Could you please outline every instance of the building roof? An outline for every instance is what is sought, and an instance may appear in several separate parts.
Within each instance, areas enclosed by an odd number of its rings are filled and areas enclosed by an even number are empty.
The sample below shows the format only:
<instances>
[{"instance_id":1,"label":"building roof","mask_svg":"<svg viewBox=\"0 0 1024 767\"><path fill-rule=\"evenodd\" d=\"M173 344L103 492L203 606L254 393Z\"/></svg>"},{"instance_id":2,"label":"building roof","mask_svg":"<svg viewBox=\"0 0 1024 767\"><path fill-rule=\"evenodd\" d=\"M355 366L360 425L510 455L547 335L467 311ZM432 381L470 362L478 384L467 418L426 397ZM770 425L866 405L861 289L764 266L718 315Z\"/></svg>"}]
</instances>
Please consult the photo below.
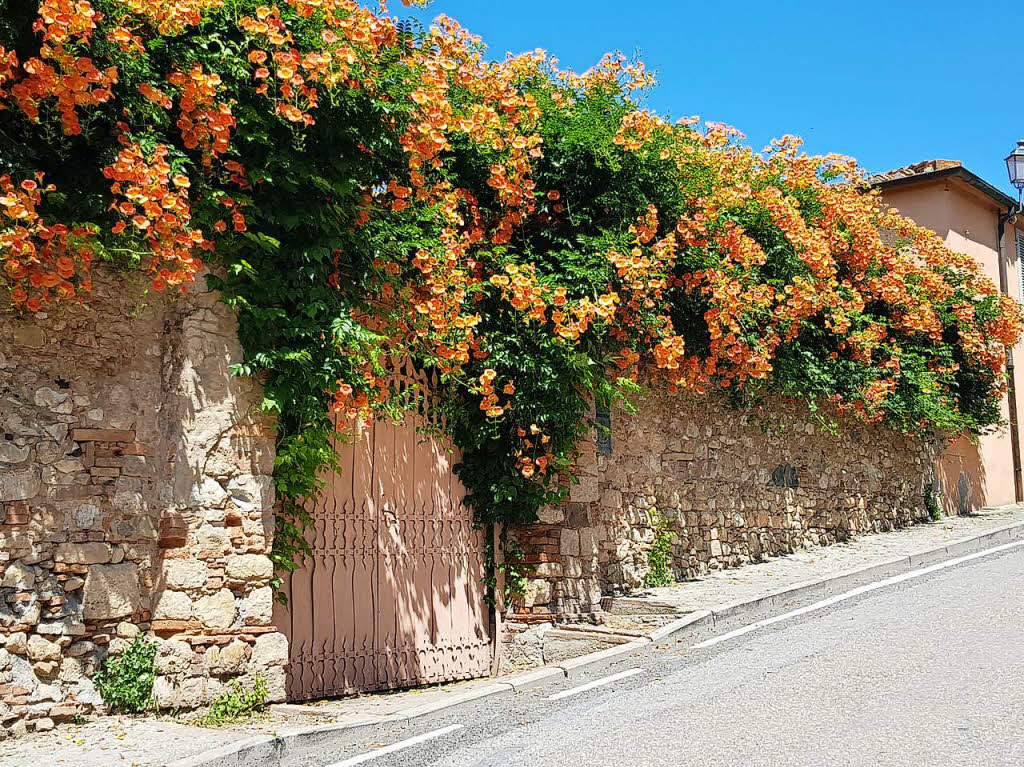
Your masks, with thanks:
<instances>
[{"instance_id":1,"label":"building roof","mask_svg":"<svg viewBox=\"0 0 1024 767\"><path fill-rule=\"evenodd\" d=\"M1017 205L1017 201L972 172L963 167L961 162L952 160L934 159L916 163L868 177L868 183L882 189L921 183L952 177L957 178L974 187L994 201L1001 208L1012 208Z\"/></svg>"}]
</instances>

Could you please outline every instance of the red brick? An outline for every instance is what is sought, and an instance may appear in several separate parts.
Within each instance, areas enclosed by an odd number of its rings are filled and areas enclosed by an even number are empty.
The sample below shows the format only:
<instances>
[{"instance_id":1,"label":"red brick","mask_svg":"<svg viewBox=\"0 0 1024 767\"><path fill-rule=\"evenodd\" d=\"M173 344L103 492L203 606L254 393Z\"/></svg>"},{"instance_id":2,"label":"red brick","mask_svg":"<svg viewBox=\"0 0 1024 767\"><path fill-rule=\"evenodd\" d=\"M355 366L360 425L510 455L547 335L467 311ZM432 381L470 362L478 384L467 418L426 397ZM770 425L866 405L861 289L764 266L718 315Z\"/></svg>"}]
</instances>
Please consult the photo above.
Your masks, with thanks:
<instances>
[{"instance_id":1,"label":"red brick","mask_svg":"<svg viewBox=\"0 0 1024 767\"><path fill-rule=\"evenodd\" d=\"M77 428L72 430L72 439L77 442L87 442L91 441L106 442L119 442L134 443L136 439L135 430L118 430L87 428Z\"/></svg>"}]
</instances>

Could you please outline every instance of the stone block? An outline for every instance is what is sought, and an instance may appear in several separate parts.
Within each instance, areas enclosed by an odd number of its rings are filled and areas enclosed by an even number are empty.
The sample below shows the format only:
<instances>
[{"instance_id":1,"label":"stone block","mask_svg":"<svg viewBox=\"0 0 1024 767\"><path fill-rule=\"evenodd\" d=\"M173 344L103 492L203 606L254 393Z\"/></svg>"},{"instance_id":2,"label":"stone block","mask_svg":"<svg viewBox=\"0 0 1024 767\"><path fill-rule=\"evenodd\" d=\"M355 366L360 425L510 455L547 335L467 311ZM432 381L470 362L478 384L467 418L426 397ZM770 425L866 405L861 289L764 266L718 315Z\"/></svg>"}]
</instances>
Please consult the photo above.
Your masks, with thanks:
<instances>
[{"instance_id":1,"label":"stone block","mask_svg":"<svg viewBox=\"0 0 1024 767\"><path fill-rule=\"evenodd\" d=\"M523 606L528 608L540 605L545 605L550 603L552 598L552 585L549 581L541 579L528 579L524 592L523 599Z\"/></svg>"},{"instance_id":2,"label":"stone block","mask_svg":"<svg viewBox=\"0 0 1024 767\"><path fill-rule=\"evenodd\" d=\"M275 666L265 669L261 672L265 681L268 693L268 702L273 703L277 703L284 702L287 698L287 678L285 668L278 666Z\"/></svg>"},{"instance_id":3,"label":"stone block","mask_svg":"<svg viewBox=\"0 0 1024 767\"><path fill-rule=\"evenodd\" d=\"M572 556L579 556L580 552L580 538L578 530L566 529L562 529L560 535L560 551L563 555Z\"/></svg>"},{"instance_id":4,"label":"stone block","mask_svg":"<svg viewBox=\"0 0 1024 767\"><path fill-rule=\"evenodd\" d=\"M3 588L10 588L18 590L29 590L34 586L36 579L36 572L35 568L27 566L20 562L16 561L8 566L3 574L3 578L0 584Z\"/></svg>"},{"instance_id":5,"label":"stone block","mask_svg":"<svg viewBox=\"0 0 1024 767\"><path fill-rule=\"evenodd\" d=\"M223 647L213 646L207 649L205 657L207 666L212 674L222 676L228 675L237 676L244 673L248 665L248 646L242 641L235 639Z\"/></svg>"},{"instance_id":6,"label":"stone block","mask_svg":"<svg viewBox=\"0 0 1024 767\"><path fill-rule=\"evenodd\" d=\"M257 554L230 555L227 560L226 573L229 580L237 582L268 582L273 576L273 564L268 556Z\"/></svg>"},{"instance_id":7,"label":"stone block","mask_svg":"<svg viewBox=\"0 0 1024 767\"><path fill-rule=\"evenodd\" d=\"M39 492L42 486L39 471L35 467L20 471L8 471L0 472L0 501L7 502L28 500L34 498Z\"/></svg>"},{"instance_id":8,"label":"stone block","mask_svg":"<svg viewBox=\"0 0 1024 767\"><path fill-rule=\"evenodd\" d=\"M232 503L242 511L252 511L258 508L265 508L273 504L273 480L269 477L246 474L233 477L228 483L227 490Z\"/></svg>"},{"instance_id":9,"label":"stone block","mask_svg":"<svg viewBox=\"0 0 1024 767\"><path fill-rule=\"evenodd\" d=\"M193 603L192 598L182 591L164 590L157 594L154 610L154 618L159 620L164 619L188 621L192 617Z\"/></svg>"},{"instance_id":10,"label":"stone block","mask_svg":"<svg viewBox=\"0 0 1024 767\"><path fill-rule=\"evenodd\" d=\"M562 523L565 519L565 512L560 508L545 507L537 512L538 521L544 524L557 524Z\"/></svg>"},{"instance_id":11,"label":"stone block","mask_svg":"<svg viewBox=\"0 0 1024 767\"><path fill-rule=\"evenodd\" d=\"M89 566L83 592L83 612L86 620L105 620L130 616L142 607L137 564L132 563L107 565L99 564Z\"/></svg>"},{"instance_id":12,"label":"stone block","mask_svg":"<svg viewBox=\"0 0 1024 767\"><path fill-rule=\"evenodd\" d=\"M215 507L223 505L227 499L228 495L220 483L213 479L208 477L193 486L191 496L192 503L201 507Z\"/></svg>"},{"instance_id":13,"label":"stone block","mask_svg":"<svg viewBox=\"0 0 1024 767\"><path fill-rule=\"evenodd\" d=\"M84 623L76 616L67 616L59 620L53 621L40 621L35 630L41 634L60 636L80 636L86 633L86 629Z\"/></svg>"},{"instance_id":14,"label":"stone block","mask_svg":"<svg viewBox=\"0 0 1024 767\"><path fill-rule=\"evenodd\" d=\"M19 446L10 441L4 440L0 442L0 463L15 464L21 463L29 458L31 451L30 446Z\"/></svg>"},{"instance_id":15,"label":"stone block","mask_svg":"<svg viewBox=\"0 0 1024 767\"><path fill-rule=\"evenodd\" d=\"M206 695L206 680L199 678L186 678L178 682L166 676L159 676L155 681L152 692L155 705L160 709L191 709L199 707L203 702Z\"/></svg>"},{"instance_id":16,"label":"stone block","mask_svg":"<svg viewBox=\"0 0 1024 767\"><path fill-rule=\"evenodd\" d=\"M57 643L52 642L37 634L33 634L28 640L27 645L27 655L30 660L35 661L58 661L61 657L61 648Z\"/></svg>"},{"instance_id":17,"label":"stone block","mask_svg":"<svg viewBox=\"0 0 1024 767\"><path fill-rule=\"evenodd\" d=\"M227 589L222 589L215 593L202 597L195 605L194 614L202 623L204 627L216 629L223 629L231 627L235 621L236 608L235 599L231 591Z\"/></svg>"},{"instance_id":18,"label":"stone block","mask_svg":"<svg viewBox=\"0 0 1024 767\"><path fill-rule=\"evenodd\" d=\"M98 528L102 521L102 511L97 505L90 503L86 503L75 510L72 515L75 526L85 530Z\"/></svg>"},{"instance_id":19,"label":"stone block","mask_svg":"<svg viewBox=\"0 0 1024 767\"><path fill-rule=\"evenodd\" d=\"M27 634L21 631L8 634L4 647L8 652L19 655L25 655L27 652Z\"/></svg>"},{"instance_id":20,"label":"stone block","mask_svg":"<svg viewBox=\"0 0 1024 767\"><path fill-rule=\"evenodd\" d=\"M189 670L193 661L193 652L191 647L188 643L181 640L159 641L155 659L155 668L158 674L162 675L179 677L185 675Z\"/></svg>"},{"instance_id":21,"label":"stone block","mask_svg":"<svg viewBox=\"0 0 1024 767\"><path fill-rule=\"evenodd\" d=\"M205 586L208 575L208 565L204 562L192 559L165 559L162 568L162 577L165 584L169 587L176 589L198 589Z\"/></svg>"},{"instance_id":22,"label":"stone block","mask_svg":"<svg viewBox=\"0 0 1024 767\"><path fill-rule=\"evenodd\" d=\"M241 600L239 606L243 624L249 626L265 626L272 625L273 603L273 590L269 585L253 590Z\"/></svg>"},{"instance_id":23,"label":"stone block","mask_svg":"<svg viewBox=\"0 0 1024 767\"><path fill-rule=\"evenodd\" d=\"M83 543L61 543L55 550L54 557L55 561L70 564L90 565L107 563L111 561L113 548L110 544L101 542L87 542Z\"/></svg>"},{"instance_id":24,"label":"stone block","mask_svg":"<svg viewBox=\"0 0 1024 767\"><path fill-rule=\"evenodd\" d=\"M289 661L289 651L287 639L283 633L269 633L257 637L249 661L251 669L258 670L273 666L285 666Z\"/></svg>"},{"instance_id":25,"label":"stone block","mask_svg":"<svg viewBox=\"0 0 1024 767\"><path fill-rule=\"evenodd\" d=\"M38 406L58 414L70 414L73 409L73 403L68 392L60 391L47 387L42 387L34 392L34 403Z\"/></svg>"}]
</instances>

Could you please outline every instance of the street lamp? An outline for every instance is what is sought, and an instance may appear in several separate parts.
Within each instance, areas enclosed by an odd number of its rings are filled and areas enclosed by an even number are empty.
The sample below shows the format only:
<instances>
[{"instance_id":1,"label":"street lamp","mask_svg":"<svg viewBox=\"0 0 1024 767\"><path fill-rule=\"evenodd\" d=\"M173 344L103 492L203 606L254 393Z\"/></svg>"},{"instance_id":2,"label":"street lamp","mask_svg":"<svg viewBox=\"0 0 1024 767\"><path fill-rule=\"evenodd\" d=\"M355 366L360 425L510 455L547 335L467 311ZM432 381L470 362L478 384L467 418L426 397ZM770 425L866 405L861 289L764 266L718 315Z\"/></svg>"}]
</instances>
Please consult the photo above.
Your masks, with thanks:
<instances>
[{"instance_id":1,"label":"street lamp","mask_svg":"<svg viewBox=\"0 0 1024 767\"><path fill-rule=\"evenodd\" d=\"M1024 140L1020 140L1015 148L1005 160L1011 184L1018 190L1018 202L1016 208L1009 208L1006 212L998 215L997 239L996 243L1001 293L1010 295L1008 288L1008 263L1003 257L1003 239L1007 222L1016 224L1018 215L1024 212ZM1021 445L1017 407L1015 368L1013 350L1007 346L1006 353L1006 367L1008 386L1008 401L1010 420L1010 432L1015 490L1015 496L1018 503L1024 500L1024 471L1022 467ZM1024 268L1024 264L1019 264L1018 267ZM1024 280L1021 288L1024 290Z\"/></svg>"},{"instance_id":2,"label":"street lamp","mask_svg":"<svg viewBox=\"0 0 1024 767\"><path fill-rule=\"evenodd\" d=\"M1018 141L1017 146L1005 160L1011 184L1018 190L1019 198L1019 202L1018 207L1022 207L1020 201L1024 191L1024 140Z\"/></svg>"}]
</instances>

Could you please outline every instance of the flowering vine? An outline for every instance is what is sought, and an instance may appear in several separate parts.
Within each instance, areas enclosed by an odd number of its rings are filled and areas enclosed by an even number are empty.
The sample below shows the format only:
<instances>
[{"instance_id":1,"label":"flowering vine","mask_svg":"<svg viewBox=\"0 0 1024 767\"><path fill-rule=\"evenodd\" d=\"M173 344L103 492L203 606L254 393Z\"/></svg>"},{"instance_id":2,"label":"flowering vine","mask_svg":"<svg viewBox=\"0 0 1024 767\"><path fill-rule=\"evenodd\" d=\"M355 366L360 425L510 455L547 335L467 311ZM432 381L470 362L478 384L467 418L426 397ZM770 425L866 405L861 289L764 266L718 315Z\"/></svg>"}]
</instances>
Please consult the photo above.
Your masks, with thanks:
<instances>
[{"instance_id":1,"label":"flowering vine","mask_svg":"<svg viewBox=\"0 0 1024 767\"><path fill-rule=\"evenodd\" d=\"M279 520L278 565L288 568L301 544L302 503L316 493L319 472L333 463L333 422L396 416L419 397L432 395L464 457L458 469L481 520L525 521L563 494L593 401L627 400L646 386L724 394L741 405L773 392L911 433L980 431L998 421L1006 351L1022 334L1021 307L999 294L973 261L882 204L849 157L809 157L791 136L755 153L735 129L689 117L673 122L641 107L653 80L641 63L611 54L583 75L565 70L543 50L491 62L480 40L443 15L427 28L351 0L42 0L32 16L0 23L0 130L12 147L0 177L0 270L15 311L39 311L88 294L90 263L104 259L146 270L155 289L186 289L209 263L210 280L238 310L246 360L237 372L265 375L267 408L279 415L277 485L289 503ZM391 370L407 357L440 373L440 391L412 396L395 391Z\"/></svg>"}]
</instances>

